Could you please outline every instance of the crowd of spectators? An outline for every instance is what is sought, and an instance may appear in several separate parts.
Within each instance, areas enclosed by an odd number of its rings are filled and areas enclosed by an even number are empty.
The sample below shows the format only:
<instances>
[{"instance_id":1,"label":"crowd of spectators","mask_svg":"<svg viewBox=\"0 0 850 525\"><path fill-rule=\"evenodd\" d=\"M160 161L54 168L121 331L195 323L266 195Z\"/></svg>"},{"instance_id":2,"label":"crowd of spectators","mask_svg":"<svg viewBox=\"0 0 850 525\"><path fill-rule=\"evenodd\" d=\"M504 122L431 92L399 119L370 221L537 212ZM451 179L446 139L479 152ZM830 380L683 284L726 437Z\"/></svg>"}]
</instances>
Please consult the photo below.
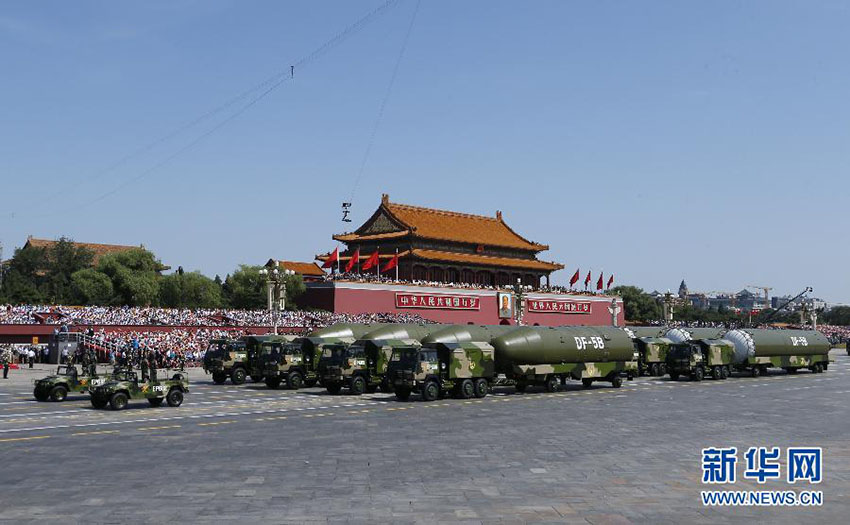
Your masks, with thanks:
<instances>
[{"instance_id":1,"label":"crowd of spectators","mask_svg":"<svg viewBox=\"0 0 850 525\"><path fill-rule=\"evenodd\" d=\"M8 305L0 308L0 324L38 324L88 326L159 326L216 327L273 326L275 319L280 326L308 327L316 327L363 318L373 322L386 319L396 322L419 322L422 318L414 315L394 314L366 314L357 316L319 311L284 311L273 314L267 310L212 309L177 309L146 307L110 307L94 306L78 307L35 305L27 305L17 306Z\"/></svg>"}]
</instances>

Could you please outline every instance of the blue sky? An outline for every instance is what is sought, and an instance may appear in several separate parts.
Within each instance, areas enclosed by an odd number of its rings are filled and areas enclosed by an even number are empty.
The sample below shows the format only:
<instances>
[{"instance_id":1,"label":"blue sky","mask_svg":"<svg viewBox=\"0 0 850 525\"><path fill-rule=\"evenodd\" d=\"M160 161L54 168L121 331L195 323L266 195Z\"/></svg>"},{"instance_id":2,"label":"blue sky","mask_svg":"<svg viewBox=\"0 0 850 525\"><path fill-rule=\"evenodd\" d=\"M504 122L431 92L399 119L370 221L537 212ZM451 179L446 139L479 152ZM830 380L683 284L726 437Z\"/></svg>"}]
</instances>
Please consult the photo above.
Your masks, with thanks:
<instances>
[{"instance_id":1,"label":"blue sky","mask_svg":"<svg viewBox=\"0 0 850 525\"><path fill-rule=\"evenodd\" d=\"M675 289L683 277L694 290L736 290L748 284L774 286L774 293L796 293L809 284L828 301L850 301L847 230L850 94L850 3L755 1L698 2L422 1L419 10L353 200L354 228L376 208L384 191L394 201L491 215L502 209L508 223L523 235L552 247L540 257L567 264L553 279L563 284L577 267L615 273L616 281L658 290ZM225 124L240 105L220 106L303 58L384 1L328 1L6 2L0 8L0 182L0 237L6 258L31 235L48 238L66 235L80 241L143 244L168 264L224 276L240 262L261 263L271 257L304 260L334 247L330 235L344 230L338 207L350 196L417 2L402 0L342 42L295 72L295 77Z\"/></svg>"}]
</instances>

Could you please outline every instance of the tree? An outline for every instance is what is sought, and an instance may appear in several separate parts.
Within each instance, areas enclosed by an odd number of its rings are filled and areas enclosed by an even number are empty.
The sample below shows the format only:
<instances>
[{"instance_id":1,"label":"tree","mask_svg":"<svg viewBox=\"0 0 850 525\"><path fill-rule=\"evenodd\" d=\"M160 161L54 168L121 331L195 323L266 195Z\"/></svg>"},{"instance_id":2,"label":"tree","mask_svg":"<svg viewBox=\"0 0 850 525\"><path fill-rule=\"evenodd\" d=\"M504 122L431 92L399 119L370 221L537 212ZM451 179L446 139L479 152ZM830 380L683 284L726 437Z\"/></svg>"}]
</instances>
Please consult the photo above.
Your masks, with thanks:
<instances>
[{"instance_id":1,"label":"tree","mask_svg":"<svg viewBox=\"0 0 850 525\"><path fill-rule=\"evenodd\" d=\"M159 271L163 266L152 253L142 248L136 248L102 256L98 265L98 270L108 276L112 282L115 295L112 302L116 304L132 306L147 306L156 304L159 293Z\"/></svg>"},{"instance_id":2,"label":"tree","mask_svg":"<svg viewBox=\"0 0 850 525\"><path fill-rule=\"evenodd\" d=\"M91 268L87 268L73 273L71 277L71 287L75 304L84 305L106 305L110 303L114 296L114 291L112 282L106 274Z\"/></svg>"},{"instance_id":3,"label":"tree","mask_svg":"<svg viewBox=\"0 0 850 525\"><path fill-rule=\"evenodd\" d=\"M850 306L837 306L824 313L822 316L823 321L828 324L839 325L845 326L850 325Z\"/></svg>"},{"instance_id":4,"label":"tree","mask_svg":"<svg viewBox=\"0 0 850 525\"><path fill-rule=\"evenodd\" d=\"M216 308L222 306L222 291L220 286L214 281L196 271L187 273L178 272L163 277L160 282L160 305L170 307L197 308Z\"/></svg>"},{"instance_id":5,"label":"tree","mask_svg":"<svg viewBox=\"0 0 850 525\"><path fill-rule=\"evenodd\" d=\"M258 273L262 266L244 265L240 265L238 269L231 275L227 276L224 285L226 300L229 306L234 308L251 309L263 308L267 303L266 288L265 279Z\"/></svg>"},{"instance_id":6,"label":"tree","mask_svg":"<svg viewBox=\"0 0 850 525\"><path fill-rule=\"evenodd\" d=\"M611 289L612 293L619 295L623 298L625 310L625 316L626 320L640 322L645 322L661 320L662 316L661 307L655 299L640 288L633 286L618 286Z\"/></svg>"},{"instance_id":7,"label":"tree","mask_svg":"<svg viewBox=\"0 0 850 525\"><path fill-rule=\"evenodd\" d=\"M66 237L62 237L47 250L44 269L45 279L43 291L48 300L53 303L64 304L73 302L74 298L71 280L73 274L77 271L91 267L94 256L94 252L82 246L76 244Z\"/></svg>"},{"instance_id":8,"label":"tree","mask_svg":"<svg viewBox=\"0 0 850 525\"><path fill-rule=\"evenodd\" d=\"M41 269L46 265L46 249L32 247L27 249L20 248L16 249L12 258L8 263L8 267L3 279L2 288L2 296L11 303L23 303L36 304L45 302L45 297L41 285L43 281Z\"/></svg>"}]
</instances>

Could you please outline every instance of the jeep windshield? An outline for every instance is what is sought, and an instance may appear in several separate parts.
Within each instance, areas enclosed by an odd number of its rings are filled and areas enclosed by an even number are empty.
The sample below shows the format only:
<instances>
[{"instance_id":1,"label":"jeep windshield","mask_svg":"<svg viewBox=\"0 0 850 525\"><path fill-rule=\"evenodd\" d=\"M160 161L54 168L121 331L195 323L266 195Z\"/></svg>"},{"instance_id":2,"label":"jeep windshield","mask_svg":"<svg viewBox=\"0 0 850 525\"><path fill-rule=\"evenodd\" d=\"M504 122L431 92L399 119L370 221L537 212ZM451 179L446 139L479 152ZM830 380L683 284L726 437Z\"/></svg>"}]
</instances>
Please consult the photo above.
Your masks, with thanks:
<instances>
[{"instance_id":1,"label":"jeep windshield","mask_svg":"<svg viewBox=\"0 0 850 525\"><path fill-rule=\"evenodd\" d=\"M57 370L57 375L66 376L76 376L77 374L76 368L72 366L60 366Z\"/></svg>"}]
</instances>

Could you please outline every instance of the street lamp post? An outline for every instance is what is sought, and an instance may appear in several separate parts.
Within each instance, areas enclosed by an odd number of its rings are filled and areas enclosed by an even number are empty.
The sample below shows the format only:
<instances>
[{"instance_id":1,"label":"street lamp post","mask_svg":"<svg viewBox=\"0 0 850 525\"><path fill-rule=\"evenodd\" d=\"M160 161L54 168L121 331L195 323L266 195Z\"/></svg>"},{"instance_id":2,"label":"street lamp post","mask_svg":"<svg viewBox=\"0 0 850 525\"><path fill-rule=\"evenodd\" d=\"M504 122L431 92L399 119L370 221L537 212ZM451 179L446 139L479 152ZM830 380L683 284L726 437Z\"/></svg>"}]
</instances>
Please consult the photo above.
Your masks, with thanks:
<instances>
[{"instance_id":1,"label":"street lamp post","mask_svg":"<svg viewBox=\"0 0 850 525\"><path fill-rule=\"evenodd\" d=\"M517 325L523 325L524 309L524 296L525 296L522 284L519 277L515 286L515 292L516 296L515 299L516 303L515 308Z\"/></svg>"},{"instance_id":2,"label":"street lamp post","mask_svg":"<svg viewBox=\"0 0 850 525\"><path fill-rule=\"evenodd\" d=\"M286 277L294 275L294 271L286 269L281 272L276 266L270 270L266 268L260 269L260 274L266 279L267 289L267 306L272 315L274 330L276 336L278 332L278 311L285 309Z\"/></svg>"}]
</instances>

